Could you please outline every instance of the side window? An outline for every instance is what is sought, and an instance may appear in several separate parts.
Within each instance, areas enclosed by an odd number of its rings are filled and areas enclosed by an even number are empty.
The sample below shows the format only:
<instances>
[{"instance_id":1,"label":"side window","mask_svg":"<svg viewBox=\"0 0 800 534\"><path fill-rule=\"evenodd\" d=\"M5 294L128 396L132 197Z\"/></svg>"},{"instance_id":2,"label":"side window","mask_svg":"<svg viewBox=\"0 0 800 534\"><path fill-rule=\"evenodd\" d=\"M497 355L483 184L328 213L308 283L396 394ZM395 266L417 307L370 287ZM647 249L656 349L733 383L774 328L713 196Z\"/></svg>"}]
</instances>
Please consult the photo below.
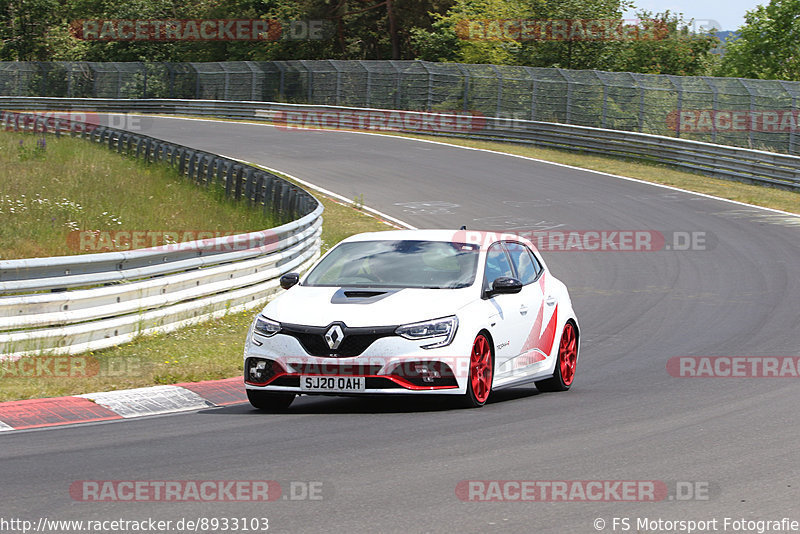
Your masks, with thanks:
<instances>
[{"instance_id":1,"label":"side window","mask_svg":"<svg viewBox=\"0 0 800 534\"><path fill-rule=\"evenodd\" d=\"M499 277L505 276L509 277L513 276L513 270L503 247L499 242L490 247L487 253L486 266L484 280L484 286L489 288L494 280Z\"/></svg>"},{"instance_id":2,"label":"side window","mask_svg":"<svg viewBox=\"0 0 800 534\"><path fill-rule=\"evenodd\" d=\"M508 242L506 246L520 280L524 284L529 284L536 280L542 268L539 263L527 247L520 243Z\"/></svg>"}]
</instances>

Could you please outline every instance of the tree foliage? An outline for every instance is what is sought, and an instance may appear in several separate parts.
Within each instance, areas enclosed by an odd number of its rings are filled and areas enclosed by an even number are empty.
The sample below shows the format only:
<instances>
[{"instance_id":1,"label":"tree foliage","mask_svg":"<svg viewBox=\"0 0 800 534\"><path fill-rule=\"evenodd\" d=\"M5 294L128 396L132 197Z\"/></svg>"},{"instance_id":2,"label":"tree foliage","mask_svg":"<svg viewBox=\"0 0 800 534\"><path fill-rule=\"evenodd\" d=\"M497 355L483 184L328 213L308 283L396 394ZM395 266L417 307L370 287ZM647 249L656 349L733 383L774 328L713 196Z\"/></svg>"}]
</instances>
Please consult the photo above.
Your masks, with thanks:
<instances>
[{"instance_id":1,"label":"tree foliage","mask_svg":"<svg viewBox=\"0 0 800 534\"><path fill-rule=\"evenodd\" d=\"M767 6L760 5L746 14L745 23L739 30L739 39L726 43L726 53L716 74L724 76L733 76L768 79L800 80L800 15L800 0L771 0Z\"/></svg>"},{"instance_id":2,"label":"tree foliage","mask_svg":"<svg viewBox=\"0 0 800 534\"><path fill-rule=\"evenodd\" d=\"M580 38L572 35L567 39L536 39L499 35L484 39L464 38L464 25L474 21L532 20L539 21L619 21L631 0L201 0L191 3L167 0L0 0L0 60L172 61L212 61L314 59L419 59L481 63L680 74L707 74L710 38L689 34L684 19L668 13L654 15L642 14L640 18L651 18L660 33L658 40ZM287 38L255 41L100 41L82 40L69 30L74 21L99 19L148 20L203 19L258 19L288 21L326 20L326 38L319 40L295 40ZM797 5L800 0L773 0Z\"/></svg>"}]
</instances>

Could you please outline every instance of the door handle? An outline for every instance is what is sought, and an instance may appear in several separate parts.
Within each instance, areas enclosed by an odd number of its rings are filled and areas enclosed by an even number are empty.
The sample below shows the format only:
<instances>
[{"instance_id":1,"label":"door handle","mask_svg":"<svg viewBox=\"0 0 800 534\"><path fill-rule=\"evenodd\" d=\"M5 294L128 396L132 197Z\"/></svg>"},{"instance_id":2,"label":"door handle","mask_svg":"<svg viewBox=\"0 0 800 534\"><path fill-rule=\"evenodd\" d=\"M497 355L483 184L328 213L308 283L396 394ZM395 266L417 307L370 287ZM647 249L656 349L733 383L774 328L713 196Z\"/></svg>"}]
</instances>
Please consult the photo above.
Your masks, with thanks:
<instances>
[{"instance_id":1,"label":"door handle","mask_svg":"<svg viewBox=\"0 0 800 534\"><path fill-rule=\"evenodd\" d=\"M528 306L523 304L520 307L519 311L521 315L526 315L528 311Z\"/></svg>"},{"instance_id":2,"label":"door handle","mask_svg":"<svg viewBox=\"0 0 800 534\"><path fill-rule=\"evenodd\" d=\"M552 306L556 304L557 300L556 298L552 296L548 296L545 302L548 306Z\"/></svg>"}]
</instances>

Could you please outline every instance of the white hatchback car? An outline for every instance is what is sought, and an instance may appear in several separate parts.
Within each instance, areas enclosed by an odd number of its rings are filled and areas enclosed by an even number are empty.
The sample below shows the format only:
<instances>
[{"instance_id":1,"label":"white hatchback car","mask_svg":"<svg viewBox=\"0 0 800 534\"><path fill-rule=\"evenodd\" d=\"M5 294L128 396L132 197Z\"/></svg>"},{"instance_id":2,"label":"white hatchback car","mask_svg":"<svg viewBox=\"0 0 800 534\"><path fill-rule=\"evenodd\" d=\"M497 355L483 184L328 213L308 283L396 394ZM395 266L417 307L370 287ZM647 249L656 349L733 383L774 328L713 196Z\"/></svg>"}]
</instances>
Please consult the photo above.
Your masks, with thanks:
<instances>
[{"instance_id":1,"label":"white hatchback car","mask_svg":"<svg viewBox=\"0 0 800 534\"><path fill-rule=\"evenodd\" d=\"M402 230L361 234L347 238L327 252L302 278L294 272L281 277L281 286L289 290L272 300L255 319L248 333L244 355L244 378L249 400L254 407L270 411L286 409L297 395L378 395L382 394L459 395L467 407L483 406L492 391L533 382L540 391L566 390L573 384L580 345L579 327L566 286L551 274L531 242L518 236L463 230Z\"/></svg>"}]
</instances>

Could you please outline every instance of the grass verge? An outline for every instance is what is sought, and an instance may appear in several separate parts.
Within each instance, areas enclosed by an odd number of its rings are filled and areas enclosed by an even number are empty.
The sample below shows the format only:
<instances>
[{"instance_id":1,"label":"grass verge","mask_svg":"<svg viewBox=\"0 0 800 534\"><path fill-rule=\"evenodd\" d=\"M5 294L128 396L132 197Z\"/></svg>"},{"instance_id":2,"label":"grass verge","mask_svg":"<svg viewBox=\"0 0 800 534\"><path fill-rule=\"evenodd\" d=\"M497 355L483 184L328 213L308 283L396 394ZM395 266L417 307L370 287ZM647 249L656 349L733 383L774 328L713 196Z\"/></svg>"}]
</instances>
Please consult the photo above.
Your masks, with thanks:
<instances>
[{"instance_id":1,"label":"grass verge","mask_svg":"<svg viewBox=\"0 0 800 534\"><path fill-rule=\"evenodd\" d=\"M0 133L0 259L39 257L101 252L162 245L165 232L179 237L174 241L190 240L200 232L221 232L228 234L259 230L275 226L271 215L226 198L222 188L199 188L179 175L178 171L166 165L148 164L140 160L121 156L103 147L79 139L8 132ZM139 232L145 241L138 247L132 247L127 232Z\"/></svg>"}]
</instances>

